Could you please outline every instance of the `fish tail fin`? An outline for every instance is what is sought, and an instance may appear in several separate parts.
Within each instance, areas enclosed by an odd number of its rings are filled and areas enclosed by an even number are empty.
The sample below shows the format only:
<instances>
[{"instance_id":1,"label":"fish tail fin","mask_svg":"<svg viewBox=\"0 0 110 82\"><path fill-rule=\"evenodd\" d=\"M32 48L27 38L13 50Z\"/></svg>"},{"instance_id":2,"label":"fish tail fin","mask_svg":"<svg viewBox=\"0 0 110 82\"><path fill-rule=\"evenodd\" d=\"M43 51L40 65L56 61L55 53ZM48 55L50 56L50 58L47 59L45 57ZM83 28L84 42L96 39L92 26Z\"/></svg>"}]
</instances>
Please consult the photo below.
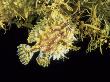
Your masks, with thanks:
<instances>
[{"instance_id":1,"label":"fish tail fin","mask_svg":"<svg viewBox=\"0 0 110 82\"><path fill-rule=\"evenodd\" d=\"M18 52L17 56L18 55L21 63L25 65L27 65L30 61L33 55L33 52L31 52L31 47L28 45L25 44L21 44L17 47L18 49L17 53Z\"/></svg>"}]
</instances>

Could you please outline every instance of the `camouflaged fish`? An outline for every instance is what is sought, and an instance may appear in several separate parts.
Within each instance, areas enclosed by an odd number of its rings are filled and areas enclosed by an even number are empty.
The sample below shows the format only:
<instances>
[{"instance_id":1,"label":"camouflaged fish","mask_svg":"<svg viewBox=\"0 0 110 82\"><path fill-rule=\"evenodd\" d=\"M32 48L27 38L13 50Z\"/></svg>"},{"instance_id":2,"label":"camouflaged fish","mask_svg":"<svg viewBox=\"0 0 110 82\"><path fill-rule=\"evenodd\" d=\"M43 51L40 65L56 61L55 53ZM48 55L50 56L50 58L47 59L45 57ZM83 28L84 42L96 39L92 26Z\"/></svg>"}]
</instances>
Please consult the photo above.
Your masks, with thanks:
<instances>
[{"instance_id":1,"label":"camouflaged fish","mask_svg":"<svg viewBox=\"0 0 110 82\"><path fill-rule=\"evenodd\" d=\"M18 47L18 54L19 58L22 63L22 64L27 65L31 59L35 52L41 51L40 52L37 58L36 59L37 63L42 66L45 67L47 67L50 63L51 58L53 60L58 60L66 58L66 53L70 52L68 51L72 49L73 49L73 45L72 44L76 40L75 36L74 38L75 30L76 25L72 23L71 18L60 13L58 8L55 8L51 13L49 17L48 18L44 17L44 19L39 21L31 31L29 34L28 39L27 38L28 43L31 43L35 42L35 45L31 46L26 44L20 44Z\"/></svg>"},{"instance_id":2,"label":"camouflaged fish","mask_svg":"<svg viewBox=\"0 0 110 82\"><path fill-rule=\"evenodd\" d=\"M62 59L60 58L64 58L66 57L65 54L69 52L70 49L72 49L72 44L75 39L76 41L76 38L74 36L74 30L75 26L70 24L68 20L64 20L58 24L57 24L59 21L58 22L53 20L53 23L51 24L48 23L51 22L47 19L43 20L37 25L35 27L29 34L29 36L27 40L28 40L28 43L36 42L37 43L33 46L30 46L26 44L20 44L18 47L18 53L20 61L25 65L29 63L30 60L35 52L40 51L39 55L36 59L38 64L39 64L45 67L46 65L47 67L50 62L50 59L57 60ZM66 22L63 22L64 21Z\"/></svg>"}]
</instances>

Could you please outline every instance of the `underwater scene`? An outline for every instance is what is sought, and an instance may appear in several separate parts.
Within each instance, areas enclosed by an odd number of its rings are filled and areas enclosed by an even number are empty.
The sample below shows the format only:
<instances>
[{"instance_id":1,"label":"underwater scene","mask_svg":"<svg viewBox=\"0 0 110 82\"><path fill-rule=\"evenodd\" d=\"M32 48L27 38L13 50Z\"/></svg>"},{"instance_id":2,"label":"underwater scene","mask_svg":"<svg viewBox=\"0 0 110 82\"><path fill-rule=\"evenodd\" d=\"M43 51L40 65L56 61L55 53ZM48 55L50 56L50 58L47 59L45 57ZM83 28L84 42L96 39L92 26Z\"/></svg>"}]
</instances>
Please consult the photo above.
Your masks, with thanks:
<instances>
[{"instance_id":1,"label":"underwater scene","mask_svg":"<svg viewBox=\"0 0 110 82\"><path fill-rule=\"evenodd\" d=\"M2 70L3 74L2 76L7 77L11 80L16 82L16 80L25 80L25 81L29 79L34 82L39 81L43 81L49 80L53 82L54 80L57 81L64 81L62 80L67 79L69 80L66 82L82 82L82 79L85 78L84 74L88 75L86 77L89 78L88 74L95 74L92 76L99 76L96 74L100 74L103 67L107 70L110 64L110 0L0 0L0 52L2 64L1 65ZM80 77L82 77L81 79L77 79ZM93 70L94 72L91 71Z\"/></svg>"}]
</instances>

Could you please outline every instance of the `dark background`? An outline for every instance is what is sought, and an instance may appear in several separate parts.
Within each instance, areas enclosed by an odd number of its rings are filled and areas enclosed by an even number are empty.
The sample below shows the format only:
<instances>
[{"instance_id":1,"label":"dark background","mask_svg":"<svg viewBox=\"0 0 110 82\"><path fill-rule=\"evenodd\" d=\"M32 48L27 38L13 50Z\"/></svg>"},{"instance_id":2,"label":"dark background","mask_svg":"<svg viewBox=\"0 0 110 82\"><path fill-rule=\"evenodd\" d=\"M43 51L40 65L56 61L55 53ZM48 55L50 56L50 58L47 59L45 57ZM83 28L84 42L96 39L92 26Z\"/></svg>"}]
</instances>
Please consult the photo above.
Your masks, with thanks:
<instances>
[{"instance_id":1,"label":"dark background","mask_svg":"<svg viewBox=\"0 0 110 82\"><path fill-rule=\"evenodd\" d=\"M26 43L26 39L28 36L28 30L25 28L19 28L19 29L14 25L11 26L9 30L8 29L4 35L4 31L5 32L2 28L2 30L0 30L0 58L1 62L0 67L0 79L4 81L0 81L1 82L5 82L5 80L10 81L15 81L13 82L20 81L22 82L24 79L24 82L28 81L33 82L51 81L52 82L56 81L57 82L67 80L67 82L81 82L84 80L88 81L89 82L95 82L100 80L103 82L109 82L109 80L108 80L110 75L109 71L110 59L110 52L109 48L107 51L104 47L103 53L105 53L102 55L100 54L99 49L90 53L86 54L85 49L87 46L87 42L83 43L78 43L81 45L82 49L79 51L75 52L71 51L67 54L70 59L69 60L61 61L52 61L48 68L45 68L41 67L36 63L35 58L35 56L36 58L38 53L35 54L30 63L26 66L22 65L19 60L17 54L17 46L21 43ZM87 41L86 39L85 41ZM104 78L105 76L105 80Z\"/></svg>"}]
</instances>

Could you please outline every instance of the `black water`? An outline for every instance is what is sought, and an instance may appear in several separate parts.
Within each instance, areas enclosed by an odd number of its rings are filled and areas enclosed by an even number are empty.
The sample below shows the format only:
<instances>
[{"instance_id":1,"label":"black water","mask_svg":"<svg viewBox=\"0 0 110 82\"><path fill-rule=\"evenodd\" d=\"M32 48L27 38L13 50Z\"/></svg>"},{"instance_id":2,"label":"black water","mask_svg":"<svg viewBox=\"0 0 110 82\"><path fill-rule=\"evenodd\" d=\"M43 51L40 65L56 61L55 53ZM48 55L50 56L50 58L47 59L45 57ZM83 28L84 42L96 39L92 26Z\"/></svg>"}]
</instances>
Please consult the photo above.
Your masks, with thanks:
<instances>
[{"instance_id":1,"label":"black water","mask_svg":"<svg viewBox=\"0 0 110 82\"><path fill-rule=\"evenodd\" d=\"M33 58L29 64L30 65L25 66L20 63L17 54L17 46L21 43L26 43L26 39L28 35L28 31L26 28L22 28L18 29L14 24L4 35L4 30L0 30L0 62L1 60L0 69L0 80L3 79L0 82L15 81L13 82L19 81L23 82L21 81L27 82L25 81L36 82L41 82L48 81L55 82L53 81L60 82L58 81L64 82L62 81L67 80L67 82L81 82L85 80L89 82L96 82L96 79L98 79L97 81L101 79L103 79L103 77L106 76L106 79L104 79L105 80L101 82L110 82L108 81L104 81L108 79L107 78L109 79L110 72L109 74L110 56L110 50L108 50L104 49L104 53L105 54L101 55L98 49L96 51L86 54L85 49L87 45L87 42L83 43L79 43L82 48L80 51L74 52L70 51L68 54L69 60L65 60L65 62L61 61L52 61L52 62L48 68L43 68L38 65L35 60L35 56L36 57L38 53L35 54ZM99 78L97 77L100 76ZM109 75L107 75L108 73Z\"/></svg>"}]
</instances>

